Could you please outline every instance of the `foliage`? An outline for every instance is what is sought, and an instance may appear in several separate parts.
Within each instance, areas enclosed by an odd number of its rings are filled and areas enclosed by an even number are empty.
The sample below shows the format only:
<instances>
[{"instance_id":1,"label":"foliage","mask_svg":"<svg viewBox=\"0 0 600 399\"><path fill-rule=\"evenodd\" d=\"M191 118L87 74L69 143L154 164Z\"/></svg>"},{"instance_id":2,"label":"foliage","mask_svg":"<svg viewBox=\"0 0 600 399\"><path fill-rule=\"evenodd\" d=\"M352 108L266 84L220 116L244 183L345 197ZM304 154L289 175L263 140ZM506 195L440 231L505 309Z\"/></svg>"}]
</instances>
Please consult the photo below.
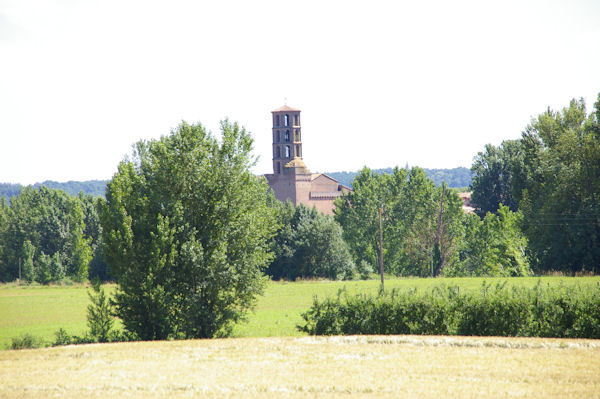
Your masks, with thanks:
<instances>
[{"instance_id":1,"label":"foliage","mask_svg":"<svg viewBox=\"0 0 600 399\"><path fill-rule=\"evenodd\" d=\"M524 172L518 184L522 188L519 206L524 218L523 231L528 238L534 270L589 271L600 273L600 94L594 112L586 116L584 100L572 100L568 107L559 112L549 110L532 121L523 134Z\"/></svg>"},{"instance_id":2,"label":"foliage","mask_svg":"<svg viewBox=\"0 0 600 399\"><path fill-rule=\"evenodd\" d=\"M18 336L11 339L10 349L16 350L27 349L31 349L43 347L45 346L45 342L40 338L28 333Z\"/></svg>"},{"instance_id":3,"label":"foliage","mask_svg":"<svg viewBox=\"0 0 600 399\"><path fill-rule=\"evenodd\" d=\"M267 206L268 187L264 179L252 175L250 168L254 162L251 154L252 138L246 130L225 120L221 125L222 138L220 142L200 125L190 125L184 122L168 136L148 142L138 142L131 160L122 162L113 178L107 185L106 200L101 207L100 217L103 231L103 254L118 284L115 296L115 313L123 322L125 329L143 340L174 338L210 337L228 333L230 325L242 318L264 286L263 268L271 259L267 241L274 232L274 211Z\"/></svg>"},{"instance_id":4,"label":"foliage","mask_svg":"<svg viewBox=\"0 0 600 399\"><path fill-rule=\"evenodd\" d=\"M488 145L483 153L478 154L473 165L473 189L472 200L479 208L479 213L496 212L500 204L508 205L512 211L518 210L522 215L521 229L528 242L527 249L533 270L539 273L552 270L572 273L589 271L599 273L600 260L600 94L593 110L588 116L583 99L572 100L568 106L557 112L550 109L534 118L524 131L520 140L505 141L498 147Z\"/></svg>"},{"instance_id":5,"label":"foliage","mask_svg":"<svg viewBox=\"0 0 600 399\"><path fill-rule=\"evenodd\" d=\"M27 281L35 280L44 284L68 277L76 281L87 280L87 269L91 257L90 240L84 236L85 223L81 205L77 198L69 196L61 191L41 187L40 189L24 188L19 195L13 198L9 207L3 207L4 222L0 229L0 281L10 281L19 277L19 265L21 269L21 276Z\"/></svg>"},{"instance_id":6,"label":"foliage","mask_svg":"<svg viewBox=\"0 0 600 399\"><path fill-rule=\"evenodd\" d=\"M502 142L500 146L496 147L490 144L485 145L484 152L479 152L475 158L471 169L473 177L471 188L472 192L471 200L476 207L478 213L482 218L489 212L496 212L501 204L509 207L511 211L516 211L518 207L517 201L513 194L513 189L516 189L513 176L518 175L523 166L523 156L520 142L517 140L507 140Z\"/></svg>"},{"instance_id":7,"label":"foliage","mask_svg":"<svg viewBox=\"0 0 600 399\"><path fill-rule=\"evenodd\" d=\"M281 279L294 280L298 278L321 277L332 279L352 278L355 272L355 267L346 244L342 237L342 230L338 223L330 216L319 213L315 208L311 209L301 204L295 208L290 202L285 203L278 202L274 204L277 210L280 228L271 241L271 246L275 257L265 272L274 279Z\"/></svg>"},{"instance_id":8,"label":"foliage","mask_svg":"<svg viewBox=\"0 0 600 399\"><path fill-rule=\"evenodd\" d=\"M305 322L299 329L313 335L372 334L406 334L555 337L576 338L600 338L600 286L546 287L539 283L533 289L509 287L505 284L489 285L484 283L479 292L464 292L457 286L439 286L427 291L409 290L382 291L376 296L361 294L353 296L340 292L337 297L320 301L315 298L312 307L302 315Z\"/></svg>"},{"instance_id":9,"label":"foliage","mask_svg":"<svg viewBox=\"0 0 600 399\"><path fill-rule=\"evenodd\" d=\"M91 282L94 278L98 278L102 281L109 281L113 278L108 267L104 260L102 254L101 238L102 228L100 223L99 210L101 203L101 198L89 195L85 195L80 191L78 198L81 204L84 215L85 229L84 234L90 241L91 257L88 269L88 276Z\"/></svg>"},{"instance_id":10,"label":"foliage","mask_svg":"<svg viewBox=\"0 0 600 399\"><path fill-rule=\"evenodd\" d=\"M436 186L426 176L422 169L414 168L410 170L395 168L392 174L379 175L365 167L356 178L353 191L347 193L336 201L335 218L344 229L344 237L349 246L356 264L378 265L379 232L379 208L382 207L383 255L385 271L398 275L426 276L432 274L432 263L439 223L440 203L443 197L443 208L440 230L440 238L437 250L437 272L453 265L458 259L457 251L462 231L461 219L462 217L461 202L455 191Z\"/></svg>"},{"instance_id":11,"label":"foliage","mask_svg":"<svg viewBox=\"0 0 600 399\"><path fill-rule=\"evenodd\" d=\"M55 339L52 344L52 346L62 346L69 345L73 343L73 339L67 332L64 328L61 328L55 332Z\"/></svg>"},{"instance_id":12,"label":"foliage","mask_svg":"<svg viewBox=\"0 0 600 399\"><path fill-rule=\"evenodd\" d=\"M87 292L91 303L87 308L87 321L91 336L98 342L108 342L111 340L111 336L113 324L113 308L109 300L100 284L100 280L97 278L92 281L92 292Z\"/></svg>"},{"instance_id":13,"label":"foliage","mask_svg":"<svg viewBox=\"0 0 600 399\"><path fill-rule=\"evenodd\" d=\"M71 336L79 336L90 335L86 319L87 307L89 303L88 288L82 285L48 287L39 285L19 286L15 283L0 285L0 349L10 346L11 337L15 337L27 332L43 338L47 342L54 342L55 332L63 326ZM349 294L368 293L376 294L380 286L378 278L364 281L313 281L305 280L298 283L269 281L266 287L264 296L259 297L256 307L248 316L248 323L236 323L231 335L238 337L292 336L302 335L294 326L302 322L300 314L310 308L314 295L320 298L335 296L338 290L345 287ZM422 291L442 283L446 285L458 285L461 291L479 291L484 278L469 277L465 278L392 278L387 279L385 283L386 289L398 288L402 290L415 289ZM600 276L590 277L555 277L485 278L486 282L491 285L505 281L517 287L533 288L540 279L545 286L555 287L561 284L571 288L579 284L583 286L596 286L600 281ZM115 284L102 284L107 296L113 297ZM116 337L111 337L113 341L129 341L133 339L120 334Z\"/></svg>"},{"instance_id":14,"label":"foliage","mask_svg":"<svg viewBox=\"0 0 600 399\"><path fill-rule=\"evenodd\" d=\"M519 212L512 212L508 207L501 205L496 214L488 213L483 220L473 214L466 214L463 220L465 235L459 253L460 262L456 263L454 268L445 269L445 276L526 276L531 274L529 261L526 255L527 241L521 232L520 227L522 216Z\"/></svg>"}]
</instances>

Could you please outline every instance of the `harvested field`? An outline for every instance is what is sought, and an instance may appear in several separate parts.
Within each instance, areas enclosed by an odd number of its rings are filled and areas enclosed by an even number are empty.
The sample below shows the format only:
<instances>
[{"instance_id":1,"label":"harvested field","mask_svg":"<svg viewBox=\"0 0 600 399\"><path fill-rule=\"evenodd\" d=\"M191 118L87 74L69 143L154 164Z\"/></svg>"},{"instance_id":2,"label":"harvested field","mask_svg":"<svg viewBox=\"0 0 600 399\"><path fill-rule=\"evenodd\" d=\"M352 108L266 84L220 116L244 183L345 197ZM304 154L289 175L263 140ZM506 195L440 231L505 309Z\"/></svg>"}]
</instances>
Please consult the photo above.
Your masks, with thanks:
<instances>
[{"instance_id":1,"label":"harvested field","mask_svg":"<svg viewBox=\"0 0 600 399\"><path fill-rule=\"evenodd\" d=\"M592 340L561 340L557 339L396 336L347 336L340 337L241 338L231 339L86 345L29 350L0 352L0 397L21 398L57 397L72 398L121 397L174 397L255 398L287 397L350 398L354 397L463 398L600 398L600 342Z\"/></svg>"}]
</instances>

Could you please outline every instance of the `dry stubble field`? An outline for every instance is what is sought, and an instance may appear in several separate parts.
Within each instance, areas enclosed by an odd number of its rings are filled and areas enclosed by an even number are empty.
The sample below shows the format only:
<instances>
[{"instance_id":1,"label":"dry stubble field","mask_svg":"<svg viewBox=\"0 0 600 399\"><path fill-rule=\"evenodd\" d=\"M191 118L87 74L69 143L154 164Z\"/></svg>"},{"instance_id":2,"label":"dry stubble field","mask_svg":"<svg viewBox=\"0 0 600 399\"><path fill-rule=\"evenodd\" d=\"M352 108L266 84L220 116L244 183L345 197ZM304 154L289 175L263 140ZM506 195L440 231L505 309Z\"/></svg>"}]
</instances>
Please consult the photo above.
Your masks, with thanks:
<instances>
[{"instance_id":1,"label":"dry stubble field","mask_svg":"<svg viewBox=\"0 0 600 399\"><path fill-rule=\"evenodd\" d=\"M30 350L0 352L0 397L19 398L63 397L68 398L107 397L180 397L251 398L290 397L349 398L356 397L449 398L600 398L600 342L592 340L399 336L349 336L345 337L282 337L84 345Z\"/></svg>"}]
</instances>

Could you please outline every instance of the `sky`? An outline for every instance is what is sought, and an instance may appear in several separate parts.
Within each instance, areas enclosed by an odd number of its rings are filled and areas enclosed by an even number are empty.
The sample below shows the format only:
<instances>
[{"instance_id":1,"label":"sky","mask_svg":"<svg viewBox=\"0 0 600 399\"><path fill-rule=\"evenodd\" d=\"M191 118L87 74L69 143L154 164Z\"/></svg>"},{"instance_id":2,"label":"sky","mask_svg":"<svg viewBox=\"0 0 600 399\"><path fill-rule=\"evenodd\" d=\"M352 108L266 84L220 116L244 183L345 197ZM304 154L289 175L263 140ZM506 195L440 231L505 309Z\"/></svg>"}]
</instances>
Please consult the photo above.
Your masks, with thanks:
<instances>
[{"instance_id":1,"label":"sky","mask_svg":"<svg viewBox=\"0 0 600 399\"><path fill-rule=\"evenodd\" d=\"M271 173L271 111L285 104L302 110L303 159L312 172L352 171L364 167L420 166L427 168L470 167L474 156L488 143L499 145L503 140L518 138L532 118L549 108L562 109L573 98L584 98L590 111L600 92L600 0L483 1L447 0L404 1L264 0L246 1L0 0L0 182L28 184L49 180L56 181L110 179L135 142L165 136L183 120L191 123L200 122L218 136L220 120L227 118L246 127L254 136L255 173Z\"/></svg>"}]
</instances>

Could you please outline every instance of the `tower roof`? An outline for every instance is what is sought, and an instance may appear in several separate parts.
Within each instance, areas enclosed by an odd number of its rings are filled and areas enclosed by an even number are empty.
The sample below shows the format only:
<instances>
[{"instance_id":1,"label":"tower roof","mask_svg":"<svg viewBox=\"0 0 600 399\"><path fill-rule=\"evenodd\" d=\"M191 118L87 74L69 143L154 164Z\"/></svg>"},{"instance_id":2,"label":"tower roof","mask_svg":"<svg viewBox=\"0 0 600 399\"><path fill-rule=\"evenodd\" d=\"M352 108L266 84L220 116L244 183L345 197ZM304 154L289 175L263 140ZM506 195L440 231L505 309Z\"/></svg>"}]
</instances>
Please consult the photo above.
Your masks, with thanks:
<instances>
[{"instance_id":1,"label":"tower roof","mask_svg":"<svg viewBox=\"0 0 600 399\"><path fill-rule=\"evenodd\" d=\"M286 105L285 105L281 107L270 112L273 112L271 113L282 112L287 112L285 111L292 112L300 112L300 110L298 109L293 108Z\"/></svg>"}]
</instances>

